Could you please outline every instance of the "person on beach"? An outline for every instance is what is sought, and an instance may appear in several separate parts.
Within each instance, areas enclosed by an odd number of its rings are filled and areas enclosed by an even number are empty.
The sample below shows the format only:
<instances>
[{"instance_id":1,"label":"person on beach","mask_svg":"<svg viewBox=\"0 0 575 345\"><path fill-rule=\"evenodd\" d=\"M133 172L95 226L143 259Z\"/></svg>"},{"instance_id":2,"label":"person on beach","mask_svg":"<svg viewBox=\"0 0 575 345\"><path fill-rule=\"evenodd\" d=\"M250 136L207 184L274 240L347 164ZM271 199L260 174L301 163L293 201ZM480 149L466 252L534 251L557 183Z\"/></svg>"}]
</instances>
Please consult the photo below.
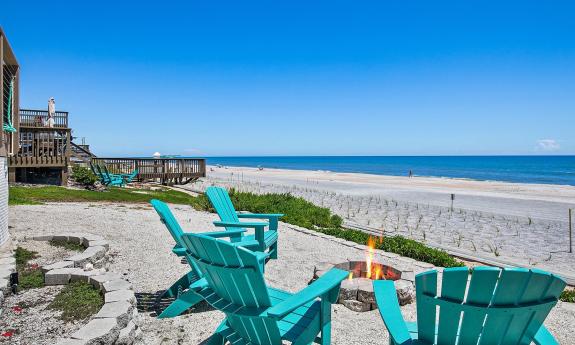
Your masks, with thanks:
<instances>
[{"instance_id":1,"label":"person on beach","mask_svg":"<svg viewBox=\"0 0 575 345\"><path fill-rule=\"evenodd\" d=\"M412 178L413 174L411 168L409 171L408 177L409 175L409 178Z\"/></svg>"}]
</instances>

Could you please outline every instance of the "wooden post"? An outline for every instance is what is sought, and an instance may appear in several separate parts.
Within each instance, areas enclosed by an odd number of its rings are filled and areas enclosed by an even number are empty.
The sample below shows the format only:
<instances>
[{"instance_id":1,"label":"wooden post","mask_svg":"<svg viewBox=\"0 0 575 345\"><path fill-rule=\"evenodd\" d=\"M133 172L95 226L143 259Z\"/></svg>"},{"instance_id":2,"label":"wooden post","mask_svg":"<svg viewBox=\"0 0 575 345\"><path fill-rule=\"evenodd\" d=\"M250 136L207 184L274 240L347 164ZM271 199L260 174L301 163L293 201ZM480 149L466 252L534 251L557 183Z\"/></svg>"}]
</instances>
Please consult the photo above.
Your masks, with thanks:
<instances>
[{"instance_id":1,"label":"wooden post","mask_svg":"<svg viewBox=\"0 0 575 345\"><path fill-rule=\"evenodd\" d=\"M572 239L572 211L573 211L570 207L568 214L569 212L569 253L571 253L573 252Z\"/></svg>"},{"instance_id":2,"label":"wooden post","mask_svg":"<svg viewBox=\"0 0 575 345\"><path fill-rule=\"evenodd\" d=\"M453 206L454 202L455 194L451 194L451 204L450 209L452 213L453 211Z\"/></svg>"}]
</instances>

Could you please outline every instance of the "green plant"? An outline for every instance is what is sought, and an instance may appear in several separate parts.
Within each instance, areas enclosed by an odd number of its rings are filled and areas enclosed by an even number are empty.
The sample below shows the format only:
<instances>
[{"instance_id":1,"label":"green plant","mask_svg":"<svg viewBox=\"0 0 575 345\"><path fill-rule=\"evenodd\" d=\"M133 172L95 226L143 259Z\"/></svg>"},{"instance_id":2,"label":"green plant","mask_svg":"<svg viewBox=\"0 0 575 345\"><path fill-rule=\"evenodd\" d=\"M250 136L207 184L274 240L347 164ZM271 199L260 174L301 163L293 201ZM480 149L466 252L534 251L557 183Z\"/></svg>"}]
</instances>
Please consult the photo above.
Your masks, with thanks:
<instances>
[{"instance_id":1,"label":"green plant","mask_svg":"<svg viewBox=\"0 0 575 345\"><path fill-rule=\"evenodd\" d=\"M78 165L74 165L72 168L72 177L76 182L81 184L85 186L93 186L98 180L98 178L94 175L90 169Z\"/></svg>"},{"instance_id":2,"label":"green plant","mask_svg":"<svg viewBox=\"0 0 575 345\"><path fill-rule=\"evenodd\" d=\"M15 253L15 257L17 269L21 269L25 268L28 262L29 261L33 259L38 257L37 252L31 251L26 249L22 247L17 247Z\"/></svg>"},{"instance_id":3,"label":"green plant","mask_svg":"<svg viewBox=\"0 0 575 345\"><path fill-rule=\"evenodd\" d=\"M74 282L64 287L64 288L54 299L47 308L62 311L61 318L68 321L85 319L98 311L104 305L104 300L99 291L90 284L85 282Z\"/></svg>"},{"instance_id":4,"label":"green plant","mask_svg":"<svg viewBox=\"0 0 575 345\"><path fill-rule=\"evenodd\" d=\"M39 288L44 286L44 276L40 268L26 268L18 271L18 275L19 279L18 289L24 289Z\"/></svg>"},{"instance_id":5,"label":"green plant","mask_svg":"<svg viewBox=\"0 0 575 345\"><path fill-rule=\"evenodd\" d=\"M50 240L49 243L50 245L63 248L74 251L82 251L86 248L79 244L66 241L58 240Z\"/></svg>"},{"instance_id":6,"label":"green plant","mask_svg":"<svg viewBox=\"0 0 575 345\"><path fill-rule=\"evenodd\" d=\"M575 303L575 290L565 290L561 293L560 298L560 300L564 302Z\"/></svg>"}]
</instances>

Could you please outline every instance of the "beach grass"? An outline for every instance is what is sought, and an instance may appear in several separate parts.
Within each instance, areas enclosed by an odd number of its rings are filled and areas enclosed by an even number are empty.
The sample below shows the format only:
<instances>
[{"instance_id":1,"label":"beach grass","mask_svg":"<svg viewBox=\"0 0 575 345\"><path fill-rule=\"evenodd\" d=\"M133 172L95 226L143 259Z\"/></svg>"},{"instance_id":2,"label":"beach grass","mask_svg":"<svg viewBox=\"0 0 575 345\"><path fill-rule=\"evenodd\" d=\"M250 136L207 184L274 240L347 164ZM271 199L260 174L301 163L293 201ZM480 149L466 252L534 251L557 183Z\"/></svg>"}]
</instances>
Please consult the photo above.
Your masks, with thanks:
<instances>
[{"instance_id":1,"label":"beach grass","mask_svg":"<svg viewBox=\"0 0 575 345\"><path fill-rule=\"evenodd\" d=\"M231 189L229 194L237 210L247 211L254 213L283 213L282 221L294 225L321 232L361 244L367 244L369 235L363 232L342 227L342 218L334 214L327 208L318 206L300 197L296 197L288 193L280 194L258 194L247 192L241 192ZM196 210L214 212L205 195L193 196L182 192L169 189L150 190L138 189L110 188L106 191L79 190L53 186L43 187L30 187L12 186L10 190L10 205L36 204L44 202L103 202L146 203L153 199L158 199L168 203L192 205ZM382 238L377 244L377 248L421 261L427 262L439 267L455 267L464 265L444 251L429 247L422 243L399 236Z\"/></svg>"}]
</instances>

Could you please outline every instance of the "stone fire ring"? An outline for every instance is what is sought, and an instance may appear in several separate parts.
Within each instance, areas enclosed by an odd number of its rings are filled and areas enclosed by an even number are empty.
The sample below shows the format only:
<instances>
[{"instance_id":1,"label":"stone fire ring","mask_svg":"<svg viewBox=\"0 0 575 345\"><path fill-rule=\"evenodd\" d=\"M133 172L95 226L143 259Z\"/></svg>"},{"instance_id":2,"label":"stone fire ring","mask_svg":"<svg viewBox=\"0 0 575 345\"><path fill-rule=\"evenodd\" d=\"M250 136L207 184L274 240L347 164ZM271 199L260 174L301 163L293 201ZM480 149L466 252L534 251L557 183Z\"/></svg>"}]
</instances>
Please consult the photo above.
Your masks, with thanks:
<instances>
[{"instance_id":1,"label":"stone fire ring","mask_svg":"<svg viewBox=\"0 0 575 345\"><path fill-rule=\"evenodd\" d=\"M314 271L312 282L314 281L333 268L337 268L349 271L354 274L354 278L342 281L338 299L338 303L342 304L351 310L358 312L363 312L377 309L373 287L373 280L365 278L357 278L353 267L355 262L347 262L335 264L324 262L316 265ZM392 271L395 279L394 283L400 305L405 305L413 302L415 295L414 283L405 279L401 279L402 271L375 261L373 263L386 267L386 269Z\"/></svg>"},{"instance_id":2,"label":"stone fire ring","mask_svg":"<svg viewBox=\"0 0 575 345\"><path fill-rule=\"evenodd\" d=\"M33 240L44 241L49 241L53 240L79 244L86 248L83 252L41 268L44 275L45 285L63 285L78 281L88 282L104 295L105 304L90 322L72 334L70 338L62 339L56 344L61 345L90 345L94 344L117 345L130 345L140 336L141 332L139 325L135 294L132 288L132 284L122 278L120 274L106 271L103 267L107 260L107 252L110 244L101 236L90 234L71 233L67 234L51 235L32 237ZM89 262L94 268L85 269Z\"/></svg>"}]
</instances>

